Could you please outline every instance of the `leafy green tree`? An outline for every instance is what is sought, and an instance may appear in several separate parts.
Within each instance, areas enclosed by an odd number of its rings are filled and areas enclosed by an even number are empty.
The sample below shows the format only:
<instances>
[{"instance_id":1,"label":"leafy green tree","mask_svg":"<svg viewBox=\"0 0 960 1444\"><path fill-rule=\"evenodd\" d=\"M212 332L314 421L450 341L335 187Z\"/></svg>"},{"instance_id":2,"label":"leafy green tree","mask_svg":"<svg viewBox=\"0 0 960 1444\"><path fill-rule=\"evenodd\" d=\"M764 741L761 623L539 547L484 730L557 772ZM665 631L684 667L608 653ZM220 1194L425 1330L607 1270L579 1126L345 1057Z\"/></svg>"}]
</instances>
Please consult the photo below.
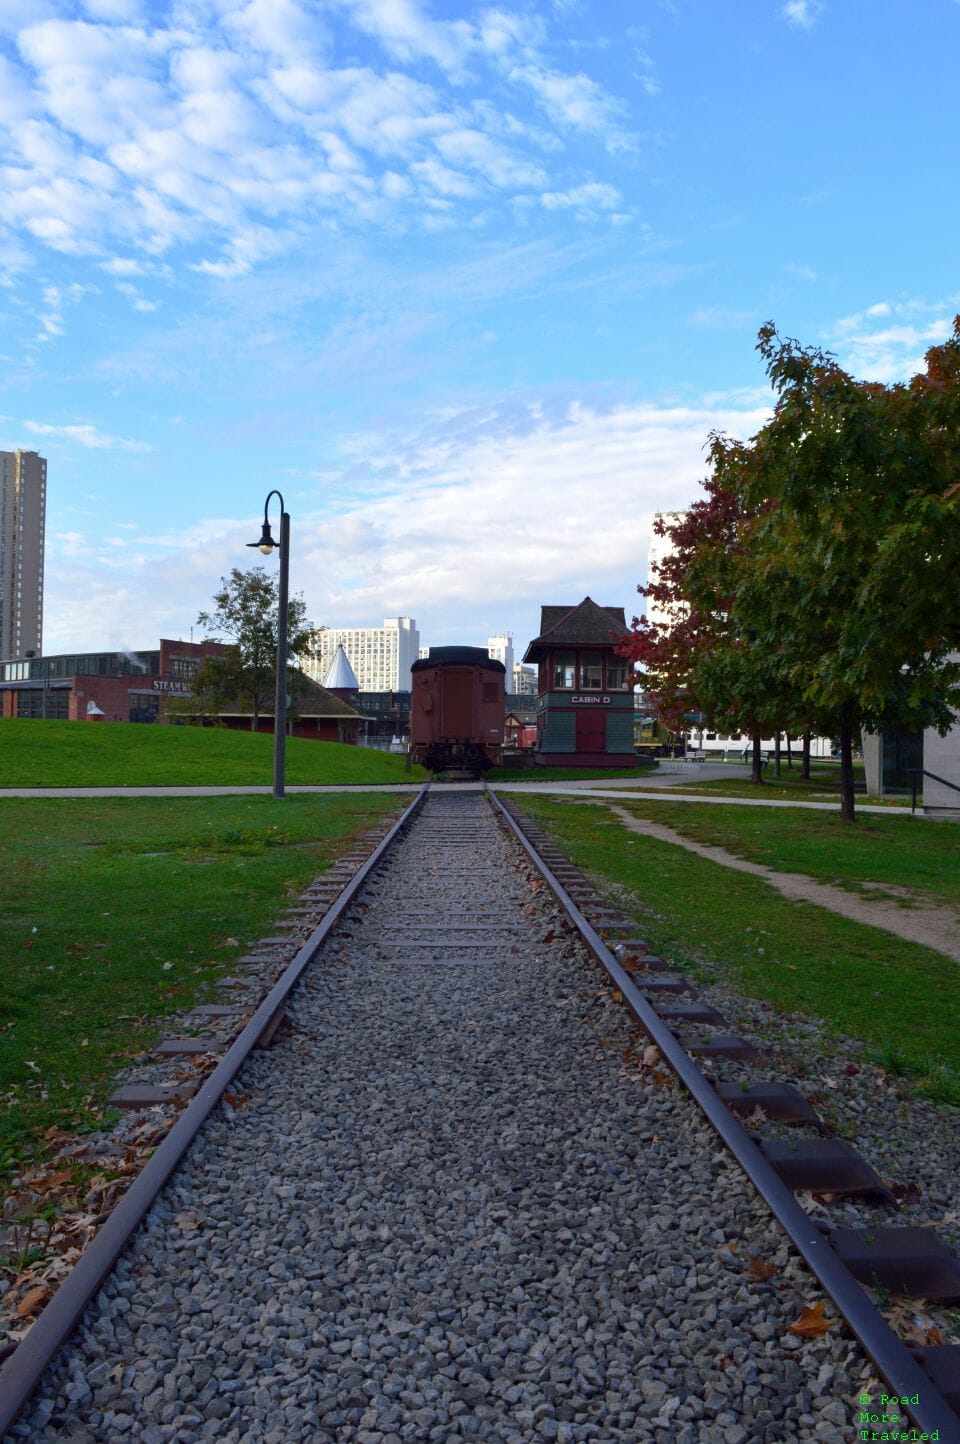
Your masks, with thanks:
<instances>
[{"instance_id":1,"label":"leafy green tree","mask_svg":"<svg viewBox=\"0 0 960 1444\"><path fill-rule=\"evenodd\" d=\"M859 732L894 725L948 729L960 699L960 668L950 655L960 640L960 608L956 578L960 557L960 489L957 482L960 357L960 317L950 341L928 353L926 373L908 386L857 382L828 354L779 337L771 323L761 330L758 345L777 396L773 417L747 447L726 443L731 466L721 456L718 475L729 485L734 471L736 490L757 518L741 571L732 613L735 622L781 658L784 674L821 732L841 738L841 816L854 819L852 750Z\"/></svg>"},{"instance_id":2,"label":"leafy green tree","mask_svg":"<svg viewBox=\"0 0 960 1444\"><path fill-rule=\"evenodd\" d=\"M667 711L699 709L718 722L737 723L754 734L754 778L760 780L759 733L787 729L841 738L841 816L854 820L853 748L859 733L893 725L948 730L960 700L960 593L960 316L950 339L927 353L925 371L907 386L857 382L828 354L779 337L772 323L761 329L758 342L776 397L773 417L749 443L713 435L705 500L696 503L670 531L674 549L644 592L673 608L673 621L666 628L636 620L629 655L647 671L650 689Z\"/></svg>"},{"instance_id":3,"label":"leafy green tree","mask_svg":"<svg viewBox=\"0 0 960 1444\"><path fill-rule=\"evenodd\" d=\"M251 729L256 731L263 709L271 710L276 684L276 663L279 623L278 580L258 566L245 571L234 567L213 598L216 610L200 612L197 621L207 637L228 643L226 655L205 660L204 671L206 681L220 704L237 698L251 709ZM288 600L288 654L292 664L309 651L315 640L315 631L308 622L302 593ZM289 691L295 695L302 678L294 664L288 674Z\"/></svg>"},{"instance_id":4,"label":"leafy green tree","mask_svg":"<svg viewBox=\"0 0 960 1444\"><path fill-rule=\"evenodd\" d=\"M215 674L207 669L211 658L205 658L191 682L191 690L188 694L171 696L166 699L159 721L171 725L221 726L218 714L218 707L221 697Z\"/></svg>"}]
</instances>

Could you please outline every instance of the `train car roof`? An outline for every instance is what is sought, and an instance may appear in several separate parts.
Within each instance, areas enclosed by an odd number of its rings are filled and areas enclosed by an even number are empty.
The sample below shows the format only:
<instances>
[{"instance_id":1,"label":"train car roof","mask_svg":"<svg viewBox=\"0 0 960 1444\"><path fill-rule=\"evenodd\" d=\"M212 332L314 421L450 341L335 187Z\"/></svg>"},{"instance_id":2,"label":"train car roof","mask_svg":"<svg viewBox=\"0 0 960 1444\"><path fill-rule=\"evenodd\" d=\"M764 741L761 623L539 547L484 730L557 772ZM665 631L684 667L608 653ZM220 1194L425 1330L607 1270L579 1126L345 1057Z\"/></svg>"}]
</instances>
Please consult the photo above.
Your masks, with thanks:
<instances>
[{"instance_id":1,"label":"train car roof","mask_svg":"<svg viewBox=\"0 0 960 1444\"><path fill-rule=\"evenodd\" d=\"M460 646L430 647L428 657L417 660L411 665L411 671L425 670L432 667L450 665L471 665L505 674L505 665L500 661L490 657L486 650L480 647Z\"/></svg>"}]
</instances>

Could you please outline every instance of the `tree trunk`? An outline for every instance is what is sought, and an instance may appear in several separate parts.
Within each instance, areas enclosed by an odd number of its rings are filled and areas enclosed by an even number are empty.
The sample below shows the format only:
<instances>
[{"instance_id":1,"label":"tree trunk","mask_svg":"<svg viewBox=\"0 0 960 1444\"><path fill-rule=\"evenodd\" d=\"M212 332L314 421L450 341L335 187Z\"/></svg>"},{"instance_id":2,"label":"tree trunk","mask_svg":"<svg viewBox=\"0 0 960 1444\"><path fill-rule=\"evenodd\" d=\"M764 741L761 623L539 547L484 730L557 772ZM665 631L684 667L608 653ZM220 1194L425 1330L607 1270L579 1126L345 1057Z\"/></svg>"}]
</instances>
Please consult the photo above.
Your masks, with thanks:
<instances>
[{"instance_id":1,"label":"tree trunk","mask_svg":"<svg viewBox=\"0 0 960 1444\"><path fill-rule=\"evenodd\" d=\"M802 764L801 775L804 780L810 781L811 743L811 734L809 730L805 730L803 734L802 751Z\"/></svg>"},{"instance_id":2,"label":"tree trunk","mask_svg":"<svg viewBox=\"0 0 960 1444\"><path fill-rule=\"evenodd\" d=\"M786 735L787 765L788 770L793 771L793 759L789 729Z\"/></svg>"},{"instance_id":3,"label":"tree trunk","mask_svg":"<svg viewBox=\"0 0 960 1444\"><path fill-rule=\"evenodd\" d=\"M855 822L853 763L853 740L854 730L849 718L849 711L845 708L842 716L840 734L840 773L841 803L840 814L842 819L849 822Z\"/></svg>"},{"instance_id":4,"label":"tree trunk","mask_svg":"<svg viewBox=\"0 0 960 1444\"><path fill-rule=\"evenodd\" d=\"M751 781L756 784L762 784L763 780L762 771L762 758L761 747L762 739L759 735L755 735L752 739L753 748L752 753L752 772Z\"/></svg>"},{"instance_id":5,"label":"tree trunk","mask_svg":"<svg viewBox=\"0 0 960 1444\"><path fill-rule=\"evenodd\" d=\"M781 776L781 735L778 729L775 736L775 745L774 749L775 763L774 762L775 777L779 780Z\"/></svg>"}]
</instances>

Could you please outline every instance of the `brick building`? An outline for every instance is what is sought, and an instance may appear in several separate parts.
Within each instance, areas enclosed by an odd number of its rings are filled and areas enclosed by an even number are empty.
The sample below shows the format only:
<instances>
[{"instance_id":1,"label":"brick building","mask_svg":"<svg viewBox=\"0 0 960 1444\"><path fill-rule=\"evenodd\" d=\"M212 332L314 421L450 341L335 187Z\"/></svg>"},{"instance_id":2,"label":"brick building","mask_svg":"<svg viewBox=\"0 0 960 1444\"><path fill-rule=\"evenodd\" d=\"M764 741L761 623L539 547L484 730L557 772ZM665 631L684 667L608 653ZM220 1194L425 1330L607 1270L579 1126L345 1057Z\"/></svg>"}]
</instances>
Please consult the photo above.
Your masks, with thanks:
<instances>
[{"instance_id":1,"label":"brick building","mask_svg":"<svg viewBox=\"0 0 960 1444\"><path fill-rule=\"evenodd\" d=\"M225 654L227 647L214 641L188 642L161 638L159 649L136 652L107 652L24 658L4 663L0 669L0 715L7 717L80 721L156 722L162 717L171 699L189 699L204 659ZM363 719L358 710L302 675L290 730L293 735L356 743ZM224 705L218 712L218 720L228 727L250 730L251 711L238 702ZM258 731L273 732L272 706L267 706L259 719Z\"/></svg>"}]
</instances>

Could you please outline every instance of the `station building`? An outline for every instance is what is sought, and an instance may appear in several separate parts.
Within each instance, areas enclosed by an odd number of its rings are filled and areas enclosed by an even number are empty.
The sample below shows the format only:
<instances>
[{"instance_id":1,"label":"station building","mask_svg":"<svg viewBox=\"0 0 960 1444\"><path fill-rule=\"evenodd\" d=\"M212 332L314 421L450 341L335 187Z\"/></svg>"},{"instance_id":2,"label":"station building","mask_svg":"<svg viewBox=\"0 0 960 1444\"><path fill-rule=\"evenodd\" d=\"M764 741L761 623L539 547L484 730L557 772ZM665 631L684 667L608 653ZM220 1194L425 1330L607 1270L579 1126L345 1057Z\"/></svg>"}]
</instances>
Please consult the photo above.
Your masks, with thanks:
<instances>
[{"instance_id":1,"label":"station building","mask_svg":"<svg viewBox=\"0 0 960 1444\"><path fill-rule=\"evenodd\" d=\"M14 718L109 722L156 722L162 718L173 698L187 702L195 693L195 683L205 659L224 655L228 648L216 641L187 642L162 638L157 649L27 657L0 664L0 716ZM292 735L356 744L364 718L355 706L299 673L290 730ZM251 708L239 700L219 706L215 720L226 727L249 731L252 720ZM258 718L258 731L273 733L273 697Z\"/></svg>"},{"instance_id":2,"label":"station building","mask_svg":"<svg viewBox=\"0 0 960 1444\"><path fill-rule=\"evenodd\" d=\"M540 765L624 768L634 762L634 698L628 683L629 664L613 650L629 636L623 608L599 606L588 596L575 606L542 606L540 635L530 643L522 661L538 665L538 695L536 761Z\"/></svg>"},{"instance_id":3,"label":"station building","mask_svg":"<svg viewBox=\"0 0 960 1444\"><path fill-rule=\"evenodd\" d=\"M868 796L910 796L915 784L925 815L960 818L960 714L955 714L954 724L943 737L933 728L912 732L899 728L887 728L875 733L862 733L862 744ZM952 654L951 660L960 662L960 654Z\"/></svg>"}]
</instances>

